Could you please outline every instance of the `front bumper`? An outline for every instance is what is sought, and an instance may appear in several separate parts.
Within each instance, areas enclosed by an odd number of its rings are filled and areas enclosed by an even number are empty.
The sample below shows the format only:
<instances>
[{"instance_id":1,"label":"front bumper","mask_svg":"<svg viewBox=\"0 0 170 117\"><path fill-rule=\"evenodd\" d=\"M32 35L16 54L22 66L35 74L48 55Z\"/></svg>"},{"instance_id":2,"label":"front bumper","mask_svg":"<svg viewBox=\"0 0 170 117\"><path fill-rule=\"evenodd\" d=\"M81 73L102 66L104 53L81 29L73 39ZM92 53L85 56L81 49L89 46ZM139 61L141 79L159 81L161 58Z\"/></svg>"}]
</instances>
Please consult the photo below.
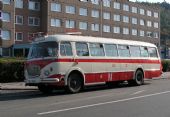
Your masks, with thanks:
<instances>
[{"instance_id":1,"label":"front bumper","mask_svg":"<svg viewBox=\"0 0 170 117\"><path fill-rule=\"evenodd\" d=\"M26 79L25 82L26 86L33 86L41 84L56 84L62 81L64 79L54 78L42 78L44 79L36 78L28 78L30 79Z\"/></svg>"}]
</instances>

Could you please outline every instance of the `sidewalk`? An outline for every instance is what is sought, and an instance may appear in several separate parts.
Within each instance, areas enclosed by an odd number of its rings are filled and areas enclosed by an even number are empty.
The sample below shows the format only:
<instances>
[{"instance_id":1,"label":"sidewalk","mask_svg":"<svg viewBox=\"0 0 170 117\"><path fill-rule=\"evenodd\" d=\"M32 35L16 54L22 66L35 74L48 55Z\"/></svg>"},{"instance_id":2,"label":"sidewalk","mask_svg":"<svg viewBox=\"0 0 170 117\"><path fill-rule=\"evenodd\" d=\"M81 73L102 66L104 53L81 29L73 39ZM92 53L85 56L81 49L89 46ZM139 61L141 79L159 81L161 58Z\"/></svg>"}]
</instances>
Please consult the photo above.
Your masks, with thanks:
<instances>
[{"instance_id":1,"label":"sidewalk","mask_svg":"<svg viewBox=\"0 0 170 117\"><path fill-rule=\"evenodd\" d=\"M15 82L13 83L0 83L0 90L37 90L37 87L33 86L25 86L25 83L23 82ZM170 79L170 72L166 72L162 74L161 78L164 79ZM160 78L155 78L158 79Z\"/></svg>"},{"instance_id":2,"label":"sidewalk","mask_svg":"<svg viewBox=\"0 0 170 117\"><path fill-rule=\"evenodd\" d=\"M0 83L0 90L36 90L37 88L38 87L32 86L25 86L25 83L23 82L15 82L11 83Z\"/></svg>"}]
</instances>

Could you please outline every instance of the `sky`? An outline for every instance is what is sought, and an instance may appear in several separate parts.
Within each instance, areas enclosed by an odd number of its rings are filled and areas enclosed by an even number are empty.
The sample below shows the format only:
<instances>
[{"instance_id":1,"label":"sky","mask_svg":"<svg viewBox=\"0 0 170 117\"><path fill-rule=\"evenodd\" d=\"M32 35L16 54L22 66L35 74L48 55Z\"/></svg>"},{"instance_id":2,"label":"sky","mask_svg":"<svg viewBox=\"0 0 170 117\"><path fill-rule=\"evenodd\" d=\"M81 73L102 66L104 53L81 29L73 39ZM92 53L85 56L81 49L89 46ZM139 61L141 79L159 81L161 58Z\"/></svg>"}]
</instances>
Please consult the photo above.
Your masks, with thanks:
<instances>
[{"instance_id":1,"label":"sky","mask_svg":"<svg viewBox=\"0 0 170 117\"><path fill-rule=\"evenodd\" d=\"M163 2L164 0L137 0L138 1L142 1L147 2L145 1L154 3L157 2ZM170 3L170 0L165 0L167 2ZM135 3L136 0L131 0L129 1L134 1Z\"/></svg>"}]
</instances>

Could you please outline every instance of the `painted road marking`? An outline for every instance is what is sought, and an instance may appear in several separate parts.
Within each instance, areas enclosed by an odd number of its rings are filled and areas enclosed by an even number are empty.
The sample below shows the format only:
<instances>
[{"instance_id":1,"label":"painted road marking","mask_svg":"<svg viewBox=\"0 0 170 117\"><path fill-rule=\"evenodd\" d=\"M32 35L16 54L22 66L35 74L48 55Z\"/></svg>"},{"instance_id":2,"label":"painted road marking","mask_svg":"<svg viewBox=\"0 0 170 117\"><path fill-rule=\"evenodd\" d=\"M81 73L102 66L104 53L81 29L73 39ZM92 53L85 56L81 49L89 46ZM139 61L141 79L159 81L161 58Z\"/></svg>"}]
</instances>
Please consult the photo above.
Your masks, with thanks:
<instances>
[{"instance_id":1,"label":"painted road marking","mask_svg":"<svg viewBox=\"0 0 170 117\"><path fill-rule=\"evenodd\" d=\"M140 96L129 98L118 100L106 102L93 104L89 105L87 105L76 107L68 108L57 110L49 111L45 112L37 113L37 115L45 115L55 113L63 112L67 111L80 109L92 107L106 105L107 104L111 104L115 103L128 101L137 99L149 97L158 95L170 93L170 91L165 91L163 92L155 93L146 95Z\"/></svg>"},{"instance_id":2,"label":"painted road marking","mask_svg":"<svg viewBox=\"0 0 170 117\"><path fill-rule=\"evenodd\" d=\"M130 95L134 95L139 94L145 91L146 90L140 90L142 91L138 91Z\"/></svg>"}]
</instances>

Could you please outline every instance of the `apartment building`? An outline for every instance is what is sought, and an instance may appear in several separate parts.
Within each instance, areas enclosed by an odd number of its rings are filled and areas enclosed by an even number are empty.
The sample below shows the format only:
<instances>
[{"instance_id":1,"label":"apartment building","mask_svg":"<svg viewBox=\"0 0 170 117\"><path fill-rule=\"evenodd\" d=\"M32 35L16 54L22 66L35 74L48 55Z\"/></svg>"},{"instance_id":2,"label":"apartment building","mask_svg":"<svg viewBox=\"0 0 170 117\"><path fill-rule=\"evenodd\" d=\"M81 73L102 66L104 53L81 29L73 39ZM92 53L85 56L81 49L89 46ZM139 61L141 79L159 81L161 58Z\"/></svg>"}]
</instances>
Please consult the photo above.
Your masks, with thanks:
<instances>
[{"instance_id":1,"label":"apartment building","mask_svg":"<svg viewBox=\"0 0 170 117\"><path fill-rule=\"evenodd\" d=\"M14 55L27 54L29 48L33 38L39 33L37 32L42 32L49 35L54 34L63 34L73 32L75 33L78 32L82 35L100 37L114 38L141 41L150 42L160 46L160 12L159 8L156 8L145 5L127 0L1 0L0 6L1 10L1 29L0 50L0 54L4 56Z\"/></svg>"}]
</instances>

